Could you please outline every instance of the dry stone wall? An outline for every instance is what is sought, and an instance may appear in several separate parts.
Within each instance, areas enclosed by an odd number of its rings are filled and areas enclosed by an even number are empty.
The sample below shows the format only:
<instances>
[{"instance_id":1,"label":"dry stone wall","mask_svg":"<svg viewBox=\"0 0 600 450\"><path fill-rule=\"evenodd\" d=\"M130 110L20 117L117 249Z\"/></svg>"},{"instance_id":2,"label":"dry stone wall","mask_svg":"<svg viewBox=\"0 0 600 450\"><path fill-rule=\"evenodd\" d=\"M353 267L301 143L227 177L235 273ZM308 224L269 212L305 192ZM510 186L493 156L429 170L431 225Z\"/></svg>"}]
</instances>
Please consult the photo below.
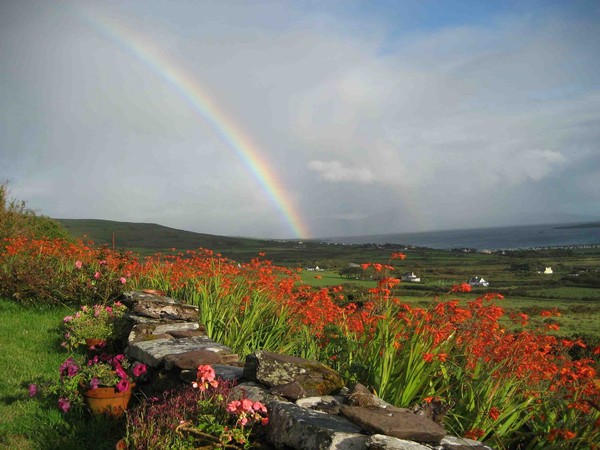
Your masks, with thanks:
<instances>
[{"instance_id":1,"label":"dry stone wall","mask_svg":"<svg viewBox=\"0 0 600 450\"><path fill-rule=\"evenodd\" d=\"M209 338L202 325L198 323L198 311L196 307L181 304L155 292L133 292L125 295L123 302L129 309L130 330L127 340L126 355L152 367L157 380L168 380L167 386L194 381L198 365L211 364L219 378L235 382L234 393L267 404L270 419L267 428L267 439L277 449L334 450L493 450L480 442L448 435L432 414L415 414L412 410L394 407L374 395L365 387L359 384L348 388L338 373L321 363L260 350L248 356L244 362L228 347ZM161 384L152 379L156 389Z\"/></svg>"}]
</instances>

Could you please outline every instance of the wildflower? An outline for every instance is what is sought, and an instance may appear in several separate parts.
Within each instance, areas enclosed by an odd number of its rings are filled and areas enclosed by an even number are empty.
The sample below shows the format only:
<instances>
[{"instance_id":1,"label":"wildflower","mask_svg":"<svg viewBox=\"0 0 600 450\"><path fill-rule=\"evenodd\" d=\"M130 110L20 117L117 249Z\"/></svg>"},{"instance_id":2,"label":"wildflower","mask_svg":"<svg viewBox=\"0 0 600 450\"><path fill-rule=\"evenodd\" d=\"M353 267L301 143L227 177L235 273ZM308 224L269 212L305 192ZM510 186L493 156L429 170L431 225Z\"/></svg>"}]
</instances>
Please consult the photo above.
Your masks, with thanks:
<instances>
[{"instance_id":1,"label":"wildflower","mask_svg":"<svg viewBox=\"0 0 600 450\"><path fill-rule=\"evenodd\" d=\"M100 272L96 271L98 272L95 272L94 277L94 279L98 280L101 276Z\"/></svg>"},{"instance_id":2,"label":"wildflower","mask_svg":"<svg viewBox=\"0 0 600 450\"><path fill-rule=\"evenodd\" d=\"M36 384L30 384L29 387L29 397L33 397L37 395L38 391L38 388Z\"/></svg>"},{"instance_id":3,"label":"wildflower","mask_svg":"<svg viewBox=\"0 0 600 450\"><path fill-rule=\"evenodd\" d=\"M122 284L125 284L127 282L126 278L122 277L119 279Z\"/></svg>"},{"instance_id":4,"label":"wildflower","mask_svg":"<svg viewBox=\"0 0 600 450\"><path fill-rule=\"evenodd\" d=\"M64 317L63 322L66 323L67 323L73 320L73 316L67 315L69 316Z\"/></svg>"},{"instance_id":5,"label":"wildflower","mask_svg":"<svg viewBox=\"0 0 600 450\"><path fill-rule=\"evenodd\" d=\"M83 265L83 263L79 260L75 262L75 265L76 269L81 269Z\"/></svg>"},{"instance_id":6,"label":"wildflower","mask_svg":"<svg viewBox=\"0 0 600 450\"><path fill-rule=\"evenodd\" d=\"M118 392L122 392L126 391L130 388L130 384L127 378L121 378L121 380L117 383L116 387Z\"/></svg>"},{"instance_id":7,"label":"wildflower","mask_svg":"<svg viewBox=\"0 0 600 450\"><path fill-rule=\"evenodd\" d=\"M134 376L138 377L147 372L147 367L145 364L141 363L140 364L136 364L133 368L133 372Z\"/></svg>"},{"instance_id":8,"label":"wildflower","mask_svg":"<svg viewBox=\"0 0 600 450\"><path fill-rule=\"evenodd\" d=\"M463 283L459 285L456 285L456 284L452 286L451 292L458 293L466 293L471 291L472 287L467 283Z\"/></svg>"},{"instance_id":9,"label":"wildflower","mask_svg":"<svg viewBox=\"0 0 600 450\"><path fill-rule=\"evenodd\" d=\"M398 252L400 253L394 253L391 255L391 259L398 259L403 260L407 257L406 256L404 253Z\"/></svg>"},{"instance_id":10,"label":"wildflower","mask_svg":"<svg viewBox=\"0 0 600 450\"><path fill-rule=\"evenodd\" d=\"M218 381L216 381L216 375L214 369L209 365L199 365L197 372L197 383L193 383L193 387L200 389L201 391L205 391L209 386L216 388L218 385Z\"/></svg>"},{"instance_id":11,"label":"wildflower","mask_svg":"<svg viewBox=\"0 0 600 450\"><path fill-rule=\"evenodd\" d=\"M435 355L431 353L425 353L423 356L423 360L426 362L431 362L433 359Z\"/></svg>"},{"instance_id":12,"label":"wildflower","mask_svg":"<svg viewBox=\"0 0 600 450\"><path fill-rule=\"evenodd\" d=\"M489 411L489 415L494 421L498 420L498 419L500 415L500 410L496 407L492 407Z\"/></svg>"},{"instance_id":13,"label":"wildflower","mask_svg":"<svg viewBox=\"0 0 600 450\"><path fill-rule=\"evenodd\" d=\"M58 399L58 406L61 411L63 411L63 413L67 413L70 410L71 406L70 400L68 398L64 398L62 397Z\"/></svg>"}]
</instances>

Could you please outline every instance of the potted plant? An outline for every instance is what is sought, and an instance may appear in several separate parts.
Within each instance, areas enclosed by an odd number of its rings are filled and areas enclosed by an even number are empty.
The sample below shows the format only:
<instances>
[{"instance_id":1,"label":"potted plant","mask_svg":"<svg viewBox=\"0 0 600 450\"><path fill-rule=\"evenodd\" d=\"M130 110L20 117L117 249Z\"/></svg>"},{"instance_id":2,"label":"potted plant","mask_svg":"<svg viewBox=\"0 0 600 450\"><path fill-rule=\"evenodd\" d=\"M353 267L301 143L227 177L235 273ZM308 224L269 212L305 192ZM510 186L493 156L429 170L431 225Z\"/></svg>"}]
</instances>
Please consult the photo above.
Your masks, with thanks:
<instances>
[{"instance_id":1,"label":"potted plant","mask_svg":"<svg viewBox=\"0 0 600 450\"><path fill-rule=\"evenodd\" d=\"M61 364L59 371L59 380L50 387L50 391L58 396L58 406L65 414L72 408L79 408L86 404L93 414L108 414L119 418L127 408L131 396L131 392L135 384L134 380L142 376L147 370L146 365L141 363L131 364L122 353L114 356L103 354L94 356L86 360L79 357L70 357Z\"/></svg>"},{"instance_id":2,"label":"potted plant","mask_svg":"<svg viewBox=\"0 0 600 450\"><path fill-rule=\"evenodd\" d=\"M115 344L122 336L127 322L124 316L127 309L121 302L116 302L111 306L97 304L91 307L85 305L73 315L66 316L63 320L63 324L65 332L63 346L69 350L73 350L84 345L91 350L96 350L104 348L109 344Z\"/></svg>"}]
</instances>

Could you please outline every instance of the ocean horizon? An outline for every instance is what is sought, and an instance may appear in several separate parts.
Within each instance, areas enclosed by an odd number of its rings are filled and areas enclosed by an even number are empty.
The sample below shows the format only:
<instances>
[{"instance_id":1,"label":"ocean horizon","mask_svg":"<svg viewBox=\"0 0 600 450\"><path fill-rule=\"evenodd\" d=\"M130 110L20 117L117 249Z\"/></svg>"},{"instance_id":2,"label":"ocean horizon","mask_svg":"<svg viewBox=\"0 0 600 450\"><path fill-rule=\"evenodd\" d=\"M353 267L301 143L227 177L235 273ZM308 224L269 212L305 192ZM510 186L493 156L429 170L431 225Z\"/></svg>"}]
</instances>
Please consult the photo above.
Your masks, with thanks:
<instances>
[{"instance_id":1,"label":"ocean horizon","mask_svg":"<svg viewBox=\"0 0 600 450\"><path fill-rule=\"evenodd\" d=\"M593 245L600 245L600 223L592 224L555 224L514 226L487 228L386 234L364 236L336 237L326 239L327 242L353 244L364 244L368 243L379 244L398 244L439 249L467 248L481 250L502 250Z\"/></svg>"}]
</instances>

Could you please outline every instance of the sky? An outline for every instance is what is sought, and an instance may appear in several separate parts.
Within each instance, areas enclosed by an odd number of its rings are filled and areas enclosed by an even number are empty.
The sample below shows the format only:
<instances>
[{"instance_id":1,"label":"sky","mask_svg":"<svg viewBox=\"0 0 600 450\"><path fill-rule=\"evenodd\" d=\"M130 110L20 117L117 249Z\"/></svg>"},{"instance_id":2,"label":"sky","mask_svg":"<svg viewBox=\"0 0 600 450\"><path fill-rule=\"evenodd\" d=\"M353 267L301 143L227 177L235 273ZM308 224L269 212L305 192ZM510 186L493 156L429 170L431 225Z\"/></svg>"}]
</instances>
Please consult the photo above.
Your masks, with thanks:
<instances>
[{"instance_id":1,"label":"sky","mask_svg":"<svg viewBox=\"0 0 600 450\"><path fill-rule=\"evenodd\" d=\"M90 1L0 0L0 183L7 182L11 195L43 214L57 218L88 218L152 223L204 233L265 238L309 238L600 220L600 2L595 0L447 1L354 1L150 0Z\"/></svg>"}]
</instances>

